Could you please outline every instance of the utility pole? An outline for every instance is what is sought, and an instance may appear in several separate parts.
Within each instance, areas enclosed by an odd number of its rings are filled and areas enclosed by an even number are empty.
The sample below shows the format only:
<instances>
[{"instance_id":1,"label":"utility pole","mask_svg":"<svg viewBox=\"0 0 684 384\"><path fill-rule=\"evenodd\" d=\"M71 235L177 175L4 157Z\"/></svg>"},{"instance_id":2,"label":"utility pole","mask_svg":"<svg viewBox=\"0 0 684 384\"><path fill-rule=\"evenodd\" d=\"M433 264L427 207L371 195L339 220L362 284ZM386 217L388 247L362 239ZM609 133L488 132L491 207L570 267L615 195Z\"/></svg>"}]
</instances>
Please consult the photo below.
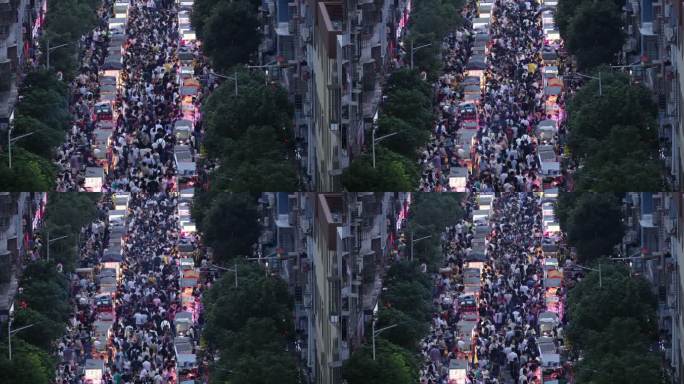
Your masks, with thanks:
<instances>
[{"instance_id":1,"label":"utility pole","mask_svg":"<svg viewBox=\"0 0 684 384\"><path fill-rule=\"evenodd\" d=\"M414 243L425 239L431 238L432 236L430 235L416 239L414 241L414 235L412 231L410 235L411 245L411 251L410 260L413 260L414 256Z\"/></svg>"},{"instance_id":2,"label":"utility pole","mask_svg":"<svg viewBox=\"0 0 684 384\"><path fill-rule=\"evenodd\" d=\"M372 322L372 355L374 362L376 359L376 346L375 339L377 335L384 331L395 327L399 325L400 324L394 324L380 329L376 331L375 328L376 319L374 318Z\"/></svg>"}]
</instances>

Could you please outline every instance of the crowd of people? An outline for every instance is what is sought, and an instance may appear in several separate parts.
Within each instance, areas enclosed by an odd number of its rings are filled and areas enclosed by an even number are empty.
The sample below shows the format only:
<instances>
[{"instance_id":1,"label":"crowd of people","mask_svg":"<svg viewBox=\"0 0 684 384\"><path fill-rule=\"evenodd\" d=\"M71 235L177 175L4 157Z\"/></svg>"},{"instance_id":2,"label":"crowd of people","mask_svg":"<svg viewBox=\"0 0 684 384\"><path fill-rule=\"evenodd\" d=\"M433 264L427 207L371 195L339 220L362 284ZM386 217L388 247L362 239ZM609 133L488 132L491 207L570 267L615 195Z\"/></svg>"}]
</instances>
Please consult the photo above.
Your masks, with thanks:
<instances>
[{"instance_id":1,"label":"crowd of people","mask_svg":"<svg viewBox=\"0 0 684 384\"><path fill-rule=\"evenodd\" d=\"M131 1L126 32L127 40L122 69L124 85L115 105L117 118L112 137L112 164L107 177L113 191L129 191L135 193L143 191L154 194L159 191L168 191L173 187L175 170L173 151L175 140L173 125L180 112L180 94L177 76L179 69L176 52L179 42L179 34L177 22L177 3L168 0Z\"/></svg>"},{"instance_id":2,"label":"crowd of people","mask_svg":"<svg viewBox=\"0 0 684 384\"><path fill-rule=\"evenodd\" d=\"M106 346L96 346L99 340L96 336L95 324L101 314L94 303L98 293L99 283L85 275L75 274L72 280L72 295L76 311L70 320L67 333L58 343L58 355L60 359L55 381L59 384L83 384L85 380L82 369L87 359L96 359L105 361L102 384L165 384L178 382L174 344L176 329L174 325L175 314L188 309L181 299L179 283L181 274L176 245L181 235L176 210L178 198L160 192L153 195L133 194L128 204L128 215L123 224L125 228L123 247L122 276L113 296L114 317L110 335L106 340ZM107 252L104 244L109 244L110 226L99 220L82 231L81 266L97 267ZM201 311L197 320L185 334L198 344L202 320ZM204 288L200 285L192 291L198 308ZM113 207L111 198L105 197L102 207L103 215ZM195 243L196 239L190 238L191 243Z\"/></svg>"},{"instance_id":3,"label":"crowd of people","mask_svg":"<svg viewBox=\"0 0 684 384\"><path fill-rule=\"evenodd\" d=\"M544 45L544 38L539 11L539 4L535 1L497 0L494 4L491 21L486 29L473 30L472 23L476 7L473 1L463 11L466 20L462 29L447 36L444 43L446 70L437 83L440 115L435 124L431 140L421 157L423 169L420 187L424 191L438 191L449 190L448 178L451 167L465 166L468 160L472 161L472 170L467 184L471 190L487 192L538 191L542 189L541 165L535 150L541 143L535 135L535 129L538 122L551 117L546 115L541 53ZM457 150L454 144L459 142L464 120L457 112L455 106L464 99L461 81L465 78L464 68L469 58L474 33L486 33L490 36L484 72L485 84L483 95L478 104L478 123L476 139L472 151ZM558 140L556 135L548 142L559 153Z\"/></svg>"},{"instance_id":4,"label":"crowd of people","mask_svg":"<svg viewBox=\"0 0 684 384\"><path fill-rule=\"evenodd\" d=\"M107 0L99 10L97 27L79 41L82 48L78 73L70 86L72 93L70 108L74 121L65 143L58 148L56 161L59 171L57 191L85 191L85 171L87 167L100 167L106 162L107 173L102 191L121 191L155 193L159 191L168 191L174 187L176 172L174 122L185 117L181 107L180 68L179 49L181 45L194 59L191 63L196 74L208 76L209 70L200 53L197 42L181 42L178 21L179 4L170 0L145 0L131 1L124 29L125 35L120 74L121 86L112 105L114 120L108 145L103 149L97 148L93 134L99 126L95 114L95 106L100 100L100 80L107 56L111 33L109 21L114 15L112 0ZM197 152L200 125L196 123L195 130L188 139L190 151ZM192 102L199 104L203 96L201 89ZM107 153L97 155L94 151L102 151Z\"/></svg>"},{"instance_id":5,"label":"crowd of people","mask_svg":"<svg viewBox=\"0 0 684 384\"><path fill-rule=\"evenodd\" d=\"M112 0L105 0L97 12L97 26L89 34L82 36L78 46L82 49L79 56L79 69L69 88L71 92L70 111L73 117L72 127L66 136L66 141L58 148L55 161L58 171L56 186L56 191L60 192L71 191L85 191L85 168L96 165L96 159L92 149L92 136L96 123L93 118L93 109L99 98L99 89L98 74L107 54L108 38L107 33L113 2Z\"/></svg>"},{"instance_id":6,"label":"crowd of people","mask_svg":"<svg viewBox=\"0 0 684 384\"><path fill-rule=\"evenodd\" d=\"M530 193L511 193L499 196L494 200L492 220L488 223L490 231L487 237L487 255L481 275L482 286L477 297L477 322L472 337L463 334L457 325L467 312L458 301L464 291L462 272L470 252L475 227L480 224L465 220L447 229L447 241L444 245L446 265L453 273L440 275L436 280L434 301L438 311L434 316L429 335L422 341L423 366L420 373L422 384L446 384L449 371L449 362L453 359L467 360L470 366L468 376L471 383L484 384L508 383L525 384L536 383L537 368L540 364L539 350L536 346L536 338L539 334L538 315L545 310L544 291L541 283L543 279L543 254L541 250L542 228L542 215L539 197ZM466 216L476 208L475 199L471 196L466 209Z\"/></svg>"}]
</instances>

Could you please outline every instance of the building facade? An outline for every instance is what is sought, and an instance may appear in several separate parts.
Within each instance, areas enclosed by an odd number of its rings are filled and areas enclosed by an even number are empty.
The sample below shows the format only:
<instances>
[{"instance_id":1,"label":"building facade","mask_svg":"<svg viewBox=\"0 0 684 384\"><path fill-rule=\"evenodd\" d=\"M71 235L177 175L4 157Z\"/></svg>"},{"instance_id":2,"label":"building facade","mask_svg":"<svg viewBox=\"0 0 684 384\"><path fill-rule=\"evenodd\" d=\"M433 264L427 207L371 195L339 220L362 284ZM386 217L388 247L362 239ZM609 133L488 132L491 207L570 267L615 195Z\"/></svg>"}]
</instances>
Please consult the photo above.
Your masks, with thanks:
<instances>
[{"instance_id":1,"label":"building facade","mask_svg":"<svg viewBox=\"0 0 684 384\"><path fill-rule=\"evenodd\" d=\"M658 301L657 313L659 318L660 344L671 373L673 383L683 384L682 363L684 359L683 321L681 311L681 300L684 296L682 272L681 268L684 262L684 201L684 196L680 193L656 193L627 193L625 208L627 227L622 256L629 257L633 270L646 278L651 282Z\"/></svg>"},{"instance_id":2,"label":"building facade","mask_svg":"<svg viewBox=\"0 0 684 384\"><path fill-rule=\"evenodd\" d=\"M265 5L271 15L267 20L269 33L263 48L272 50L272 58L263 58L263 62L272 61L279 63L275 77L288 89L295 108L295 133L302 170L307 177L313 191L341 191L341 174L355 156L359 155L365 146L366 135L371 128L381 99L383 79L397 53L397 40L408 19L406 10L410 8L410 1L388 0L299 0L293 2L270 0Z\"/></svg>"},{"instance_id":3,"label":"building facade","mask_svg":"<svg viewBox=\"0 0 684 384\"><path fill-rule=\"evenodd\" d=\"M681 97L684 86L679 78L684 72L684 53L682 42L682 16L681 3L671 0L628 0L623 8L627 38L621 54L621 62L624 70L628 70L634 81L641 83L651 89L658 107L658 131L661 142L661 157L664 161L674 190L679 190L684 172L684 158L681 145L683 128Z\"/></svg>"},{"instance_id":4,"label":"building facade","mask_svg":"<svg viewBox=\"0 0 684 384\"><path fill-rule=\"evenodd\" d=\"M406 217L409 193L269 193L264 197L271 213L268 220L274 252L270 252L269 268L273 268L288 282L295 301L294 321L298 339L295 347L306 370L306 383L341 383L341 366L355 348L359 347L364 339L365 327L370 320L381 290L381 282L394 246L399 221Z\"/></svg>"},{"instance_id":5,"label":"building facade","mask_svg":"<svg viewBox=\"0 0 684 384\"><path fill-rule=\"evenodd\" d=\"M22 258L29 248L32 231L39 228L45 213L46 193L34 193L24 192L18 193L0 192L0 322L6 320L16 292L21 271Z\"/></svg>"}]
</instances>

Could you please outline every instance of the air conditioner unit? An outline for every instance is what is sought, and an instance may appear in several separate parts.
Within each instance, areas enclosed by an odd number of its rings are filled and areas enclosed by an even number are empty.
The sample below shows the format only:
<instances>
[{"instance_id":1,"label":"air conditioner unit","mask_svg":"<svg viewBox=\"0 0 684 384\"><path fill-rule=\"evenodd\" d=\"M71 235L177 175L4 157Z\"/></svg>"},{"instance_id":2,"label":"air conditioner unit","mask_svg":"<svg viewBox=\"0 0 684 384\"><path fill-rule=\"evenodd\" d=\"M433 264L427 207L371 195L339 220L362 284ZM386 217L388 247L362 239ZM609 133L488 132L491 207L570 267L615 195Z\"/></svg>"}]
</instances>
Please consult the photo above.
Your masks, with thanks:
<instances>
[{"instance_id":1,"label":"air conditioner unit","mask_svg":"<svg viewBox=\"0 0 684 384\"><path fill-rule=\"evenodd\" d=\"M330 320L331 324L337 324L339 320L339 316L337 315L330 315Z\"/></svg>"}]
</instances>

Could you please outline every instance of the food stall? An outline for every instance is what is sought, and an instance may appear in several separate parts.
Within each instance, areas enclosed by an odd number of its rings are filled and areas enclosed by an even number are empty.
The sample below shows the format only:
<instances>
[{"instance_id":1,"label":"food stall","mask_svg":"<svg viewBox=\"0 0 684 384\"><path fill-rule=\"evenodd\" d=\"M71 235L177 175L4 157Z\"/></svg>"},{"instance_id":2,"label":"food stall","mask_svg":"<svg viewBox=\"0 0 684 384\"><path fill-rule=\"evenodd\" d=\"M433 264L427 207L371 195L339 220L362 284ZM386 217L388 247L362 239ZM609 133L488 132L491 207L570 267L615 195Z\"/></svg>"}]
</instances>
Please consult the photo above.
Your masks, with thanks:
<instances>
[{"instance_id":1,"label":"food stall","mask_svg":"<svg viewBox=\"0 0 684 384\"><path fill-rule=\"evenodd\" d=\"M108 347L108 342L109 338L112 334L113 320L102 321L104 320L98 320L93 323L94 339L95 339L94 348L94 353L97 355L106 352ZM111 302L111 297L109 299Z\"/></svg>"},{"instance_id":2,"label":"food stall","mask_svg":"<svg viewBox=\"0 0 684 384\"><path fill-rule=\"evenodd\" d=\"M101 384L105 369L104 360L94 359L86 359L83 373L87 384Z\"/></svg>"},{"instance_id":3,"label":"food stall","mask_svg":"<svg viewBox=\"0 0 684 384\"><path fill-rule=\"evenodd\" d=\"M191 379L197 377L197 371L198 367L196 357L193 351L193 347L192 340L187 337L174 337L174 347L176 355L176 371L178 376L178 380L181 381Z\"/></svg>"},{"instance_id":4,"label":"food stall","mask_svg":"<svg viewBox=\"0 0 684 384\"><path fill-rule=\"evenodd\" d=\"M535 135L542 141L549 140L553 139L554 135L556 134L558 130L556 121L551 119L541 120L537 125Z\"/></svg>"},{"instance_id":5,"label":"food stall","mask_svg":"<svg viewBox=\"0 0 684 384\"><path fill-rule=\"evenodd\" d=\"M177 144L187 144L192 134L193 127L193 123L191 120L181 119L174 122L174 128L173 132L176 139Z\"/></svg>"},{"instance_id":6,"label":"food stall","mask_svg":"<svg viewBox=\"0 0 684 384\"><path fill-rule=\"evenodd\" d=\"M177 336L186 336L187 331L192 327L193 323L193 317L192 313L187 311L186 311L176 313L174 320L175 331Z\"/></svg>"},{"instance_id":7,"label":"food stall","mask_svg":"<svg viewBox=\"0 0 684 384\"><path fill-rule=\"evenodd\" d=\"M486 60L486 56L482 55L472 55L468 61L465 67L466 72L466 76L471 76L479 78L481 88L485 86L485 71L487 67Z\"/></svg>"},{"instance_id":8,"label":"food stall","mask_svg":"<svg viewBox=\"0 0 684 384\"><path fill-rule=\"evenodd\" d=\"M469 369L468 360L459 358L460 359L451 359L449 363L448 384L468 384L467 374Z\"/></svg>"},{"instance_id":9,"label":"food stall","mask_svg":"<svg viewBox=\"0 0 684 384\"><path fill-rule=\"evenodd\" d=\"M538 320L540 328L540 334L543 336L552 336L555 328L559 323L559 319L557 314L551 311L545 311L540 314Z\"/></svg>"},{"instance_id":10,"label":"food stall","mask_svg":"<svg viewBox=\"0 0 684 384\"><path fill-rule=\"evenodd\" d=\"M467 185L468 169L464 167L451 167L449 175L449 187L451 188L456 192L465 192Z\"/></svg>"},{"instance_id":11,"label":"food stall","mask_svg":"<svg viewBox=\"0 0 684 384\"><path fill-rule=\"evenodd\" d=\"M463 271L463 282L465 287L464 294L471 294L475 296L479 296L481 286L480 269L474 268L465 268Z\"/></svg>"},{"instance_id":12,"label":"food stall","mask_svg":"<svg viewBox=\"0 0 684 384\"><path fill-rule=\"evenodd\" d=\"M85 182L84 187L87 192L101 192L104 184L105 178L105 173L104 168L100 167L86 167L85 174Z\"/></svg>"}]
</instances>

